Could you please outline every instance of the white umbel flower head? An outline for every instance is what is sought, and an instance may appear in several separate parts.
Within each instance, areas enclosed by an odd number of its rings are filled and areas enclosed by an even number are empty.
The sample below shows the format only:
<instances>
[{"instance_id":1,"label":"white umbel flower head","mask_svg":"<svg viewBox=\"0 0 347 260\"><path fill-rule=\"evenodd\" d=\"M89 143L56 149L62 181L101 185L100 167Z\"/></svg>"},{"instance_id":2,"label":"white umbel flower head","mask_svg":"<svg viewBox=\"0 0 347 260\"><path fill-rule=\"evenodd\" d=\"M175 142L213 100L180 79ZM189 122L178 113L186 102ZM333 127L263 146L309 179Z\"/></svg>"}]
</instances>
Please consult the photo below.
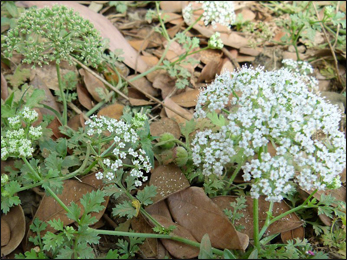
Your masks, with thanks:
<instances>
[{"instance_id":1,"label":"white umbel flower head","mask_svg":"<svg viewBox=\"0 0 347 260\"><path fill-rule=\"evenodd\" d=\"M232 73L226 72L216 77L215 81L205 90L200 93L196 107L195 118L211 118L219 111L228 111L226 123L216 130L205 130L197 133L192 143L193 159L195 165L201 167L204 175L215 174L220 175L224 174L224 168L233 163L241 163L244 173L243 177L245 181L252 181L251 195L254 199L262 195L266 195L268 201L280 201L286 193L292 189L295 182L307 190L321 190L335 186L336 178L343 170L346 164L346 142L344 134L338 130L341 114L337 106L332 105L323 98L309 90L306 81L306 73L302 77L292 69L285 68L275 71L265 71L261 66L255 69L244 67ZM270 142L275 145L276 155L272 157L265 151ZM257 155L259 159L252 159Z\"/></svg>"},{"instance_id":2,"label":"white umbel flower head","mask_svg":"<svg viewBox=\"0 0 347 260\"><path fill-rule=\"evenodd\" d=\"M214 27L218 24L228 26L235 23L236 17L234 10L234 5L232 1L197 1L198 3L202 3L202 7L204 11L203 16L203 20L205 25L209 25L210 24Z\"/></svg>"}]
</instances>

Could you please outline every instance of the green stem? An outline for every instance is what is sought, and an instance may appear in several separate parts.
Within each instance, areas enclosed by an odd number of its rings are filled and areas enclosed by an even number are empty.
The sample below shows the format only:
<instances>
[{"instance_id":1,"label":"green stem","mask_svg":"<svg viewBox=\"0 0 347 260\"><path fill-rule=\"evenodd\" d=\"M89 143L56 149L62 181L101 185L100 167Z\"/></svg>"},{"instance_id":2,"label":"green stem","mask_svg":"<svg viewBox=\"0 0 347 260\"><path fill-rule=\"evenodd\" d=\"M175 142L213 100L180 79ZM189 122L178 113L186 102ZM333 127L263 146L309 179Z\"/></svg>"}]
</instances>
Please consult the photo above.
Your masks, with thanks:
<instances>
[{"instance_id":1,"label":"green stem","mask_svg":"<svg viewBox=\"0 0 347 260\"><path fill-rule=\"evenodd\" d=\"M177 60L170 63L170 66L173 66L177 63L181 61L187 57L194 54L198 53L205 50L210 49L207 45L206 47L200 49L189 53L186 53L182 56L177 59Z\"/></svg>"},{"instance_id":2,"label":"green stem","mask_svg":"<svg viewBox=\"0 0 347 260\"><path fill-rule=\"evenodd\" d=\"M237 175L241 169L241 167L242 167L244 163L242 162L243 163L239 163L233 173L231 177L228 182L226 189L224 191L225 195L224 193L225 196L228 191L229 191L232 184Z\"/></svg>"},{"instance_id":3,"label":"green stem","mask_svg":"<svg viewBox=\"0 0 347 260\"><path fill-rule=\"evenodd\" d=\"M162 19L161 20L161 15L159 3L157 0L156 2L155 2L158 15L158 18L161 26L163 30L163 34L165 35L163 35L169 42L170 40L170 36L169 36L167 31L165 27L165 25Z\"/></svg>"},{"instance_id":4,"label":"green stem","mask_svg":"<svg viewBox=\"0 0 347 260\"><path fill-rule=\"evenodd\" d=\"M37 178L38 181L41 181L42 180L38 173L35 171L25 157L22 157L22 159L33 174L34 174L35 178Z\"/></svg>"},{"instance_id":5,"label":"green stem","mask_svg":"<svg viewBox=\"0 0 347 260\"><path fill-rule=\"evenodd\" d=\"M56 63L56 68L58 80L58 82L60 93L63 103L63 113L62 117L63 123L62 121L63 126L67 125L67 104L65 96L63 89L63 85L62 83L60 69L59 64Z\"/></svg>"},{"instance_id":6,"label":"green stem","mask_svg":"<svg viewBox=\"0 0 347 260\"><path fill-rule=\"evenodd\" d=\"M202 13L194 22L195 23L193 23L186 28L182 33L185 33L195 26L201 19L202 19L203 15Z\"/></svg>"},{"instance_id":7,"label":"green stem","mask_svg":"<svg viewBox=\"0 0 347 260\"><path fill-rule=\"evenodd\" d=\"M110 100L115 94L116 93L112 91L105 99L105 100L102 101L97 104L91 109L86 113L84 114L88 117L89 117L100 108Z\"/></svg>"},{"instance_id":8,"label":"green stem","mask_svg":"<svg viewBox=\"0 0 347 260\"><path fill-rule=\"evenodd\" d=\"M265 222L259 234L260 239L263 236L270 224L270 221L272 214L274 204L275 203L271 201L269 207L269 211L268 209L267 214Z\"/></svg>"},{"instance_id":9,"label":"green stem","mask_svg":"<svg viewBox=\"0 0 347 260\"><path fill-rule=\"evenodd\" d=\"M253 217L254 241L254 247L260 252L259 229L259 213L258 209L259 203L258 199L253 199Z\"/></svg>"},{"instance_id":10,"label":"green stem","mask_svg":"<svg viewBox=\"0 0 347 260\"><path fill-rule=\"evenodd\" d=\"M200 248L200 243L181 237L177 236L161 234L145 233L126 232L120 231L104 230L88 228L89 230L87 231L90 231L96 234L110 235L117 236L138 237L149 238L168 239L176 241L181 242L188 245ZM223 256L223 251L215 248L212 248L212 252L217 255L222 256Z\"/></svg>"}]
</instances>

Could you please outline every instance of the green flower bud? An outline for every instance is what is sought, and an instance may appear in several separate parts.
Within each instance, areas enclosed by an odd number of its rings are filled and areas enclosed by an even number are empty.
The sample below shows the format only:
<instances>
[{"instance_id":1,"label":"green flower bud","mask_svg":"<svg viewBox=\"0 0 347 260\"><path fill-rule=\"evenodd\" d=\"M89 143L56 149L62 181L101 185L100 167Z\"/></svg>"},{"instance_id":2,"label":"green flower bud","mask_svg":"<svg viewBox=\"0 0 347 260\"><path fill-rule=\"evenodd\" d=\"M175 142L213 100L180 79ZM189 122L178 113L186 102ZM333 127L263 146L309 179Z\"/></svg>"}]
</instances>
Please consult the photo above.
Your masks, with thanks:
<instances>
[{"instance_id":1,"label":"green flower bud","mask_svg":"<svg viewBox=\"0 0 347 260\"><path fill-rule=\"evenodd\" d=\"M188 160L188 153L186 149L180 146L179 146L175 148L174 149L174 155L175 159L174 160L177 165L178 166L180 167L186 164Z\"/></svg>"},{"instance_id":2,"label":"green flower bud","mask_svg":"<svg viewBox=\"0 0 347 260\"><path fill-rule=\"evenodd\" d=\"M161 146L166 149L170 149L174 147L175 146L175 142L176 138L170 133L164 133L160 136L159 141L159 143L166 142L161 145Z\"/></svg>"},{"instance_id":3,"label":"green flower bud","mask_svg":"<svg viewBox=\"0 0 347 260\"><path fill-rule=\"evenodd\" d=\"M337 189L341 187L341 182L339 174L338 176L334 178L332 182L327 184L327 189Z\"/></svg>"}]
</instances>

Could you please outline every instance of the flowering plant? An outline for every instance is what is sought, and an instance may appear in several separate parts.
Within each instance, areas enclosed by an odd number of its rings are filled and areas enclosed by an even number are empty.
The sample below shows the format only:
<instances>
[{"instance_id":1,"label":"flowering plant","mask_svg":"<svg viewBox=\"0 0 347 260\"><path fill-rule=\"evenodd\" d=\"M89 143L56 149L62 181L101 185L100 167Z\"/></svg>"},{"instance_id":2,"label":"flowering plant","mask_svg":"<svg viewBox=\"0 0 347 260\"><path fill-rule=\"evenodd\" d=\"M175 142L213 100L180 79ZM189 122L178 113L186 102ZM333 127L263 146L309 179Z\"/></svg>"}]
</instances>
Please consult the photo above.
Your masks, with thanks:
<instances>
[{"instance_id":1,"label":"flowering plant","mask_svg":"<svg viewBox=\"0 0 347 260\"><path fill-rule=\"evenodd\" d=\"M216 110L220 110L227 114L226 119L221 124L219 130L214 133L209 129L198 133L193 141L193 159L195 164L202 167L202 174L207 175L214 174L223 176L225 165L235 162L242 165L244 181L252 181L251 196L256 199L261 195L266 195L268 201L280 201L294 186L294 182L299 184L303 188L309 190L315 189L323 190L334 185L336 179L345 167L346 157L345 137L338 129L341 114L335 106L330 104L321 97L309 91L304 81L308 76L297 77L298 72L285 68L276 71L266 72L261 68L254 69L245 67L234 73L225 73L217 77L214 83L199 95L195 118L212 117ZM275 148L275 154L271 155L268 151L269 144ZM229 110L225 109L230 101Z\"/></svg>"},{"instance_id":2,"label":"flowering plant","mask_svg":"<svg viewBox=\"0 0 347 260\"><path fill-rule=\"evenodd\" d=\"M217 175L227 179L227 169L236 162L237 167L230 179L228 189L238 173L242 168L244 181L251 182L250 194L254 202L254 231L255 247L260 250L259 240L269 225L280 217L271 219L271 213L274 202L279 202L295 190L296 185L311 192L309 198L292 212L307 207L317 207L308 200L319 190L332 189L342 186L339 175L345 167L346 161L346 142L344 134L338 130L341 117L339 109L309 89L315 89L314 82L307 74L313 69L307 63L284 60L285 64L291 67L274 71L265 71L261 66L255 69L246 67L232 73L226 72L216 77L215 81L207 88L200 93L196 107L195 118L199 119L208 118L218 127L197 132L192 143L192 157L194 164L200 168L203 176ZM266 196L265 200L270 201L270 206L267 219L260 233L258 229L258 200L261 194Z\"/></svg>"}]
</instances>

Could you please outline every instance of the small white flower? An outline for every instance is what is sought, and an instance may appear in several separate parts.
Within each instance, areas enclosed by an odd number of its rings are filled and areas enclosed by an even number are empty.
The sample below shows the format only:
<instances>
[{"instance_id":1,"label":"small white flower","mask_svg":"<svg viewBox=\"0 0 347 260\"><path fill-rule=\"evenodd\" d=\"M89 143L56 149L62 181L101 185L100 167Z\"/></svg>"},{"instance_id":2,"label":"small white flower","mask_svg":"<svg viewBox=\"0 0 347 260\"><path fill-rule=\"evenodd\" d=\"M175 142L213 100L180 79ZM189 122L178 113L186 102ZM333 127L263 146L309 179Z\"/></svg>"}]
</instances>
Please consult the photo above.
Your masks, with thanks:
<instances>
[{"instance_id":1,"label":"small white flower","mask_svg":"<svg viewBox=\"0 0 347 260\"><path fill-rule=\"evenodd\" d=\"M96 179L99 180L103 179L103 173L101 172L97 172L95 175Z\"/></svg>"}]
</instances>

